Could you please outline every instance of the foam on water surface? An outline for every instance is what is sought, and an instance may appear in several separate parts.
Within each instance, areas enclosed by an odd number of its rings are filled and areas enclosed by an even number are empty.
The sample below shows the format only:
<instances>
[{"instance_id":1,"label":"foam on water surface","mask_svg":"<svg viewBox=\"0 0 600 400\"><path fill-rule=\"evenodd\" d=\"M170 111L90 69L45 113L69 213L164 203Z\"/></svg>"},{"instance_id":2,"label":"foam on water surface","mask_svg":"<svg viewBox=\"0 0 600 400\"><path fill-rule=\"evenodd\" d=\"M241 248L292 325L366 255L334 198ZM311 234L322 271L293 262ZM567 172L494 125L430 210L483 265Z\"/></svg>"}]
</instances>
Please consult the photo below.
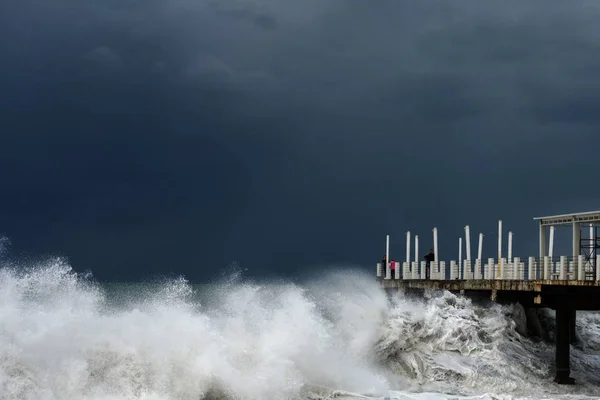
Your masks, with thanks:
<instances>
[{"instance_id":1,"label":"foam on water surface","mask_svg":"<svg viewBox=\"0 0 600 400\"><path fill-rule=\"evenodd\" d=\"M261 399L426 399L582 398L600 392L596 371L600 365L598 331L600 320L596 313L579 313L581 345L572 350L573 374L580 384L570 388L552 384L553 347L549 344L533 342L517 333L520 311L514 307L476 306L466 299L447 293L433 294L422 301L398 296L389 299L372 277L352 270L338 270L300 286L291 284L258 285L237 280L209 286L194 286L181 279L145 284L99 286L88 277L75 274L64 261L56 259L25 267L5 262L0 271L0 397L10 399Z\"/></svg>"}]
</instances>

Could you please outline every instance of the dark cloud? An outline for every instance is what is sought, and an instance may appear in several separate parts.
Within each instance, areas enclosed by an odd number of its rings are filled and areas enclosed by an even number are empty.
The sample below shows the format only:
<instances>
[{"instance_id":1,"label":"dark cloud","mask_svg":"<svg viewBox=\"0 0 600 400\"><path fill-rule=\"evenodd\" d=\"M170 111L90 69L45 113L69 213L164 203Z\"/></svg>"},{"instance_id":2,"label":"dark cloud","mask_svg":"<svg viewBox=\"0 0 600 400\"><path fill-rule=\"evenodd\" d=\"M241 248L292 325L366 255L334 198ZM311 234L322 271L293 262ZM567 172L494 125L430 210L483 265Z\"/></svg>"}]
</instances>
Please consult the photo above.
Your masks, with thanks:
<instances>
[{"instance_id":1,"label":"dark cloud","mask_svg":"<svg viewBox=\"0 0 600 400\"><path fill-rule=\"evenodd\" d=\"M268 30L273 30L278 27L278 23L275 17L264 12L251 3L245 4L238 4L230 2L216 2L211 3L216 13L223 16L244 21L248 21L252 23L256 26Z\"/></svg>"},{"instance_id":2,"label":"dark cloud","mask_svg":"<svg viewBox=\"0 0 600 400\"><path fill-rule=\"evenodd\" d=\"M535 216L597 208L595 153L600 141L598 133L599 9L590 2L529 1L489 2L464 1L380 2L377 6L363 1L251 1L95 2L25 0L0 4L0 48L4 72L0 75L1 173L4 195L0 210L0 225L18 251L66 254L78 269L91 268L100 279L135 279L152 273L183 273L195 280L209 279L234 259L256 276L297 273L297 269L343 261L370 265L380 257L385 233L392 233L394 256L399 258L406 229L421 234L424 249L430 246L431 228L439 226L442 258L455 257L455 244L466 223L487 235L485 251L492 251L497 218L515 232L515 251L525 256L537 253Z\"/></svg>"},{"instance_id":3,"label":"dark cloud","mask_svg":"<svg viewBox=\"0 0 600 400\"><path fill-rule=\"evenodd\" d=\"M117 53L108 47L104 46L100 46L95 48L90 52L86 54L86 58L94 64L102 67L114 69L121 68L123 65L121 58Z\"/></svg>"}]
</instances>

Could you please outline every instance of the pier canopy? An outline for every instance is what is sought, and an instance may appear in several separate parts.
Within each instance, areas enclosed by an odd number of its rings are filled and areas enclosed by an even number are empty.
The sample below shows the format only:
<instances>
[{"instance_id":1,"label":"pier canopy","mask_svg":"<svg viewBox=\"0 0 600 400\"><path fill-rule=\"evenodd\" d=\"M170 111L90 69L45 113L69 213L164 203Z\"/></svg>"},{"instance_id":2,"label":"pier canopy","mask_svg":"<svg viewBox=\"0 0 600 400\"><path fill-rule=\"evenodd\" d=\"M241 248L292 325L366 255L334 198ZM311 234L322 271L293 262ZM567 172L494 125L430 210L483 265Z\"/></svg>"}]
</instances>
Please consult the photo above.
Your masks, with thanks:
<instances>
[{"instance_id":1,"label":"pier canopy","mask_svg":"<svg viewBox=\"0 0 600 400\"><path fill-rule=\"evenodd\" d=\"M539 222L539 243L540 257L543 257L547 255L546 237L546 227L553 226L572 225L573 233L572 241L573 245L573 256L578 256L581 252L581 231L580 229L581 223L589 224L600 223L600 211L590 211L586 212L574 213L540 217L536 217L533 219Z\"/></svg>"},{"instance_id":2,"label":"pier canopy","mask_svg":"<svg viewBox=\"0 0 600 400\"><path fill-rule=\"evenodd\" d=\"M600 211L589 211L591 212L586 212L567 214L550 216L542 217L535 217L534 220L538 220L541 226L546 226L569 225L577 222L582 223L589 223L600 222Z\"/></svg>"}]
</instances>

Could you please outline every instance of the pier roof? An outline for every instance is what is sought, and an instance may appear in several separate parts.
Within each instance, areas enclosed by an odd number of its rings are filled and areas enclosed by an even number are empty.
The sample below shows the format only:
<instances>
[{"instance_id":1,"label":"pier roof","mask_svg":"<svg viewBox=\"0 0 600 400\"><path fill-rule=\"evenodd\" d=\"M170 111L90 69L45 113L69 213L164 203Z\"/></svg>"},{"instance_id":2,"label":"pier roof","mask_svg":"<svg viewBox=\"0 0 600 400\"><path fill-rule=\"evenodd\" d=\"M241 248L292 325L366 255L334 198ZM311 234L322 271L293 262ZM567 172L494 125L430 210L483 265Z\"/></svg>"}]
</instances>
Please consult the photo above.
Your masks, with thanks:
<instances>
[{"instance_id":1,"label":"pier roof","mask_svg":"<svg viewBox=\"0 0 600 400\"><path fill-rule=\"evenodd\" d=\"M558 215L542 217L535 217L534 220L540 221L540 225L544 226L553 225L564 225L571 224L575 222L587 223L600 222L600 211L591 211L587 212L574 213Z\"/></svg>"}]
</instances>

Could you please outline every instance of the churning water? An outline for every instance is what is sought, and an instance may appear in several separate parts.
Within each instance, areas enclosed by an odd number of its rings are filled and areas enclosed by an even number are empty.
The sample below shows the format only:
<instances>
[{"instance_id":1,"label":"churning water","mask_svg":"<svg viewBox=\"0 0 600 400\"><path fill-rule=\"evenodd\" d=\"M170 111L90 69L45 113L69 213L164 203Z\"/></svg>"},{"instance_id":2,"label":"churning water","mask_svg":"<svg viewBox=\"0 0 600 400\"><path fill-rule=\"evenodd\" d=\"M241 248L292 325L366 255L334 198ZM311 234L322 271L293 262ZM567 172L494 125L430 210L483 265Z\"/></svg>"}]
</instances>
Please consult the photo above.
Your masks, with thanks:
<instances>
[{"instance_id":1,"label":"churning water","mask_svg":"<svg viewBox=\"0 0 600 400\"><path fill-rule=\"evenodd\" d=\"M420 300L398 297L388 298L371 276L350 270L339 270L302 285L286 284L258 285L238 279L214 285L191 286L182 279L150 284L98 285L88 277L75 274L67 264L59 260L51 260L31 268L14 268L5 264L0 271L0 397L4 399L240 399L257 400L349 398L536 398L583 398L600 393L600 317L593 313L578 313L578 327L581 344L572 350L572 370L579 384L569 387L552 384L554 348L550 343L532 341L521 334L524 324L523 310L519 306L478 305L449 293L437 293ZM553 316L549 312L545 324L552 324Z\"/></svg>"}]
</instances>

